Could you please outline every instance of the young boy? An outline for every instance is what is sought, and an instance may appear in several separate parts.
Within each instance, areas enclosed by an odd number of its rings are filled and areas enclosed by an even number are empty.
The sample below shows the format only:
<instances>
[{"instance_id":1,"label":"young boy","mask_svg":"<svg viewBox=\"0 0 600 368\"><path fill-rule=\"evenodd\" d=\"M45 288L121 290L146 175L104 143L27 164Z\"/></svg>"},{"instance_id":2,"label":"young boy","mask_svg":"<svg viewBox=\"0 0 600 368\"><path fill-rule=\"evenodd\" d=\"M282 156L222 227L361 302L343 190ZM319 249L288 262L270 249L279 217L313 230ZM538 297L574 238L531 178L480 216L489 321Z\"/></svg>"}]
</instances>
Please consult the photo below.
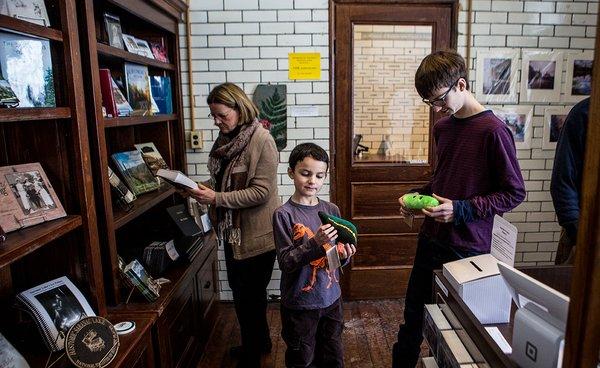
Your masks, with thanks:
<instances>
[{"instance_id":1,"label":"young boy","mask_svg":"<svg viewBox=\"0 0 600 368\"><path fill-rule=\"evenodd\" d=\"M422 340L422 328L424 304L431 303L433 270L441 268L444 263L490 251L491 236L494 214L500 215L516 207L525 197L524 183L516 156L515 144L509 128L490 111L485 109L469 91L468 78L464 59L454 51L437 51L425 57L415 74L415 86L423 101L437 112L447 115L433 126L433 135L436 145L436 166L432 179L423 187L410 191L435 196L441 205L422 210L425 219L419 234L416 255L407 290L404 312L404 323L398 333L398 342L393 345L393 367L414 367L417 361ZM401 212L408 213L400 197Z\"/></svg>"},{"instance_id":2,"label":"young boy","mask_svg":"<svg viewBox=\"0 0 600 368\"><path fill-rule=\"evenodd\" d=\"M282 272L280 288L281 292L281 304L282 336L287 345L285 359L287 367L306 367L315 365L322 367L343 367L343 356L341 336L343 324L341 293L338 270L328 268L326 251L332 247L337 236L337 232L330 224L322 225L318 215L319 211L340 217L339 207L316 197L327 176L329 159L327 153L320 147L312 143L304 143L294 148L290 156L288 174L294 183L295 192L287 202L276 210L273 216L274 237L279 265ZM346 244L338 248L340 259L348 258L355 253L355 245Z\"/></svg>"}]
</instances>

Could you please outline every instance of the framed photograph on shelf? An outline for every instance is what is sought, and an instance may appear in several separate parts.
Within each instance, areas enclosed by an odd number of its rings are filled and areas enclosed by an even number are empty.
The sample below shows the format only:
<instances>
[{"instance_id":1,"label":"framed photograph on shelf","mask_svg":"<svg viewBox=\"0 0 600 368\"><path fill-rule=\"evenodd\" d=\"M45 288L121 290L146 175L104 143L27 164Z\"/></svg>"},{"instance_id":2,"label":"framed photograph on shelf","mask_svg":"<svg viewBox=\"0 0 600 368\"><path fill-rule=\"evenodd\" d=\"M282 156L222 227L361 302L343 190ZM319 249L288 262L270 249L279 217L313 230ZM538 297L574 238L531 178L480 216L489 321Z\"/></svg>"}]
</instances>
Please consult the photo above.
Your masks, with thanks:
<instances>
[{"instance_id":1,"label":"framed photograph on shelf","mask_svg":"<svg viewBox=\"0 0 600 368\"><path fill-rule=\"evenodd\" d=\"M520 98L520 102L560 102L561 80L563 56L563 52L555 52L523 51L522 58L521 93Z\"/></svg>"},{"instance_id":2,"label":"framed photograph on shelf","mask_svg":"<svg viewBox=\"0 0 600 368\"><path fill-rule=\"evenodd\" d=\"M569 53L566 57L566 75L564 101L567 102L578 102L587 97L591 94L592 67L594 56L592 50L579 53Z\"/></svg>"},{"instance_id":3,"label":"framed photograph on shelf","mask_svg":"<svg viewBox=\"0 0 600 368\"><path fill-rule=\"evenodd\" d=\"M510 105L506 106L490 106L495 115L507 125L513 134L516 146L516 149L530 149L533 129L532 124L533 110L533 106L517 105L513 106Z\"/></svg>"},{"instance_id":4,"label":"framed photograph on shelf","mask_svg":"<svg viewBox=\"0 0 600 368\"><path fill-rule=\"evenodd\" d=\"M104 13L104 21L106 32L108 37L109 45L120 49L124 49L122 29L121 28L120 18L118 16L108 13Z\"/></svg>"},{"instance_id":5,"label":"framed photograph on shelf","mask_svg":"<svg viewBox=\"0 0 600 368\"><path fill-rule=\"evenodd\" d=\"M481 50L477 52L476 83L475 90L478 101L490 103L516 103L518 100L518 68L519 50Z\"/></svg>"},{"instance_id":6,"label":"framed photograph on shelf","mask_svg":"<svg viewBox=\"0 0 600 368\"><path fill-rule=\"evenodd\" d=\"M549 107L545 109L544 117L543 140L542 148L545 149L551 150L555 149L561 130L565 122L566 118L572 107L573 106L567 106L563 107Z\"/></svg>"}]
</instances>

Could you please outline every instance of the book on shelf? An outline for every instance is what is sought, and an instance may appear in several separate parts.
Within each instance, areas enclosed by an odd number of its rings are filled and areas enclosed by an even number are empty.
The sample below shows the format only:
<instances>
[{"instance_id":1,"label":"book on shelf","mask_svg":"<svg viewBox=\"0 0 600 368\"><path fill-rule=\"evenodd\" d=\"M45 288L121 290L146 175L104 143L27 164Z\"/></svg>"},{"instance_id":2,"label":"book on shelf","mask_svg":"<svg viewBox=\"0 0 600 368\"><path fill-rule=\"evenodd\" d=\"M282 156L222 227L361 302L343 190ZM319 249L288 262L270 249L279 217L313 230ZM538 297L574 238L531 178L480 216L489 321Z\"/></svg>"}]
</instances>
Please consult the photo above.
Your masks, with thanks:
<instances>
[{"instance_id":1,"label":"book on shelf","mask_svg":"<svg viewBox=\"0 0 600 368\"><path fill-rule=\"evenodd\" d=\"M7 232L67 216L40 163L30 163L18 165L0 167L0 226Z\"/></svg>"},{"instance_id":2,"label":"book on shelf","mask_svg":"<svg viewBox=\"0 0 600 368\"><path fill-rule=\"evenodd\" d=\"M0 0L0 14L2 14L39 25L49 27L50 23L47 12L44 0Z\"/></svg>"},{"instance_id":3,"label":"book on shelf","mask_svg":"<svg viewBox=\"0 0 600 368\"><path fill-rule=\"evenodd\" d=\"M153 142L147 142L145 143L135 144L136 149L140 152L144 161L145 161L153 175L157 175L157 171L160 169L164 169L168 170L168 166L166 162L156 147Z\"/></svg>"},{"instance_id":4,"label":"book on shelf","mask_svg":"<svg viewBox=\"0 0 600 368\"><path fill-rule=\"evenodd\" d=\"M122 34L122 39L124 43L125 49L129 52L136 54L140 53L139 52L139 49L134 36L126 34Z\"/></svg>"},{"instance_id":5,"label":"book on shelf","mask_svg":"<svg viewBox=\"0 0 600 368\"><path fill-rule=\"evenodd\" d=\"M158 277L162 276L167 269L177 260L179 259L179 254L172 239L168 241L155 241L144 248L143 255L143 260L150 273Z\"/></svg>"},{"instance_id":6,"label":"book on shelf","mask_svg":"<svg viewBox=\"0 0 600 368\"><path fill-rule=\"evenodd\" d=\"M109 13L104 13L104 23L109 45L120 49L124 49L124 48L120 18L116 15Z\"/></svg>"},{"instance_id":7,"label":"book on shelf","mask_svg":"<svg viewBox=\"0 0 600 368\"><path fill-rule=\"evenodd\" d=\"M112 77L109 69L100 69L100 80L103 105L106 109L108 117L118 117L131 115L132 109Z\"/></svg>"},{"instance_id":8,"label":"book on shelf","mask_svg":"<svg viewBox=\"0 0 600 368\"><path fill-rule=\"evenodd\" d=\"M125 274L136 287L144 296L148 301L155 301L159 296L160 286L148 273L140 262L136 259L135 259L125 266L123 270Z\"/></svg>"},{"instance_id":9,"label":"book on shelf","mask_svg":"<svg viewBox=\"0 0 600 368\"><path fill-rule=\"evenodd\" d=\"M12 33L0 32L0 68L3 78L8 81L19 102L19 107L56 107L54 81L49 40L39 39Z\"/></svg>"},{"instance_id":10,"label":"book on shelf","mask_svg":"<svg viewBox=\"0 0 600 368\"><path fill-rule=\"evenodd\" d=\"M136 196L159 189L159 185L152 173L148 168L138 150L133 151L119 152L111 155L112 159L125 182Z\"/></svg>"},{"instance_id":11,"label":"book on shelf","mask_svg":"<svg viewBox=\"0 0 600 368\"><path fill-rule=\"evenodd\" d=\"M201 248L203 244L202 229L197 224L194 218L190 214L184 203L166 208L175 230L176 235L175 240L175 245L179 253L184 255L188 260L192 260Z\"/></svg>"},{"instance_id":12,"label":"book on shelf","mask_svg":"<svg viewBox=\"0 0 600 368\"><path fill-rule=\"evenodd\" d=\"M64 349L64 338L70 327L82 318L88 316L95 316L94 312L89 304L79 289L65 276L64 276L26 290L17 295L17 307L21 308L32 317L38 328L48 349L53 352Z\"/></svg>"},{"instance_id":13,"label":"book on shelf","mask_svg":"<svg viewBox=\"0 0 600 368\"><path fill-rule=\"evenodd\" d=\"M29 364L14 346L0 333L0 368L30 368Z\"/></svg>"},{"instance_id":14,"label":"book on shelf","mask_svg":"<svg viewBox=\"0 0 600 368\"><path fill-rule=\"evenodd\" d=\"M197 189L198 187L203 188L207 188L197 183L184 174L180 171L176 170L163 169L159 169L156 173L156 175L164 179L169 183L181 189Z\"/></svg>"},{"instance_id":15,"label":"book on shelf","mask_svg":"<svg viewBox=\"0 0 600 368\"><path fill-rule=\"evenodd\" d=\"M154 59L154 57L149 45L148 42L142 39L135 38L136 43L138 48L138 54L145 57L152 59Z\"/></svg>"},{"instance_id":16,"label":"book on shelf","mask_svg":"<svg viewBox=\"0 0 600 368\"><path fill-rule=\"evenodd\" d=\"M3 78L0 72L0 107L15 107L19 104L19 100L12 89L9 82Z\"/></svg>"},{"instance_id":17,"label":"book on shelf","mask_svg":"<svg viewBox=\"0 0 600 368\"><path fill-rule=\"evenodd\" d=\"M133 115L138 115L146 116L152 114L152 102L150 86L150 80L147 66L125 62L124 67L127 90L127 98L133 110Z\"/></svg>"},{"instance_id":18,"label":"book on shelf","mask_svg":"<svg viewBox=\"0 0 600 368\"><path fill-rule=\"evenodd\" d=\"M160 43L151 41L148 41L150 48L151 49L155 59L162 62L169 63L169 60L166 48Z\"/></svg>"},{"instance_id":19,"label":"book on shelf","mask_svg":"<svg viewBox=\"0 0 600 368\"><path fill-rule=\"evenodd\" d=\"M109 166L108 169L109 182L115 193L118 197L118 200L123 202L125 204L130 204L137 199L137 198L113 171Z\"/></svg>"},{"instance_id":20,"label":"book on shelf","mask_svg":"<svg viewBox=\"0 0 600 368\"><path fill-rule=\"evenodd\" d=\"M157 105L160 114L173 114L173 107L171 87L171 82L170 77L166 76L151 76L150 78L152 95Z\"/></svg>"}]
</instances>

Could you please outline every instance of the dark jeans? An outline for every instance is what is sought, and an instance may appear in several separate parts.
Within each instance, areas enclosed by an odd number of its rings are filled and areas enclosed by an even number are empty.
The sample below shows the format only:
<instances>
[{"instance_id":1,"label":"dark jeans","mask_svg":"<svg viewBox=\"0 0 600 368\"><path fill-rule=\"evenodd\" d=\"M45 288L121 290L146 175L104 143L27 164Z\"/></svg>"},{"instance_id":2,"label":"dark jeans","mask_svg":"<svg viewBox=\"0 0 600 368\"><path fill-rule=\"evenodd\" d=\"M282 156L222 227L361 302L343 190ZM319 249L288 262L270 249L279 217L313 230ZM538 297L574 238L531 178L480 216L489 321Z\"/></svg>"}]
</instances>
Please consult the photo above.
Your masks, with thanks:
<instances>
[{"instance_id":1,"label":"dark jeans","mask_svg":"<svg viewBox=\"0 0 600 368\"><path fill-rule=\"evenodd\" d=\"M417 362L423 337L422 333L424 305L432 302L433 271L441 268L444 263L481 254L473 251L458 250L426 236L420 235L418 241L417 250L407 289L404 310L404 324L399 327L398 340L394 345L392 351L392 368L414 368Z\"/></svg>"},{"instance_id":2,"label":"dark jeans","mask_svg":"<svg viewBox=\"0 0 600 368\"><path fill-rule=\"evenodd\" d=\"M271 342L267 318L267 286L270 281L276 255L275 250L242 260L235 260L230 244L225 244L225 251L228 281L232 292L236 314L240 327L243 352L243 359L248 367L259 366L261 353L267 345L271 346Z\"/></svg>"},{"instance_id":3,"label":"dark jeans","mask_svg":"<svg viewBox=\"0 0 600 368\"><path fill-rule=\"evenodd\" d=\"M343 356L342 341L343 319L342 303L340 298L330 306L326 308L310 310L299 310L291 309L281 306L282 336L287 346L285 357L286 367L323 367L330 368L343 367Z\"/></svg>"}]
</instances>

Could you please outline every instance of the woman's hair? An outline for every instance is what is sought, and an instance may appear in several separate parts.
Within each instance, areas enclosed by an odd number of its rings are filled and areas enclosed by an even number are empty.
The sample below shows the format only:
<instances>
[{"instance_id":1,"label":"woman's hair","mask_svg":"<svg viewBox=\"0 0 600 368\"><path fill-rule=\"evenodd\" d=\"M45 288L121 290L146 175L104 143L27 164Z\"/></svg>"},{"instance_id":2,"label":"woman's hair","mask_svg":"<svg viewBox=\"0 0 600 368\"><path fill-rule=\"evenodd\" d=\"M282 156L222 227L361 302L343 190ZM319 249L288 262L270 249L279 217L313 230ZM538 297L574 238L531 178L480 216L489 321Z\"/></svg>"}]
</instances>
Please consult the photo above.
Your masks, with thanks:
<instances>
[{"instance_id":1,"label":"woman's hair","mask_svg":"<svg viewBox=\"0 0 600 368\"><path fill-rule=\"evenodd\" d=\"M219 85L212 89L207 98L207 102L209 105L215 103L222 104L238 111L239 115L239 120L238 125L250 123L258 117L259 111L255 104L251 101L242 89L235 84L227 82Z\"/></svg>"},{"instance_id":2,"label":"woman's hair","mask_svg":"<svg viewBox=\"0 0 600 368\"><path fill-rule=\"evenodd\" d=\"M469 89L467 72L464 58L456 52L451 50L444 50L431 53L423 59L415 74L415 86L419 95L423 98L431 98L435 90L442 89L446 89L456 83L459 78L464 78L466 82L466 88Z\"/></svg>"},{"instance_id":3,"label":"woman's hair","mask_svg":"<svg viewBox=\"0 0 600 368\"><path fill-rule=\"evenodd\" d=\"M303 143L296 146L292 151L289 158L289 167L293 170L295 170L296 165L300 162L306 157L310 157L317 161L321 161L327 164L327 168L329 165L329 159L328 155L325 150L321 147L313 143Z\"/></svg>"}]
</instances>

